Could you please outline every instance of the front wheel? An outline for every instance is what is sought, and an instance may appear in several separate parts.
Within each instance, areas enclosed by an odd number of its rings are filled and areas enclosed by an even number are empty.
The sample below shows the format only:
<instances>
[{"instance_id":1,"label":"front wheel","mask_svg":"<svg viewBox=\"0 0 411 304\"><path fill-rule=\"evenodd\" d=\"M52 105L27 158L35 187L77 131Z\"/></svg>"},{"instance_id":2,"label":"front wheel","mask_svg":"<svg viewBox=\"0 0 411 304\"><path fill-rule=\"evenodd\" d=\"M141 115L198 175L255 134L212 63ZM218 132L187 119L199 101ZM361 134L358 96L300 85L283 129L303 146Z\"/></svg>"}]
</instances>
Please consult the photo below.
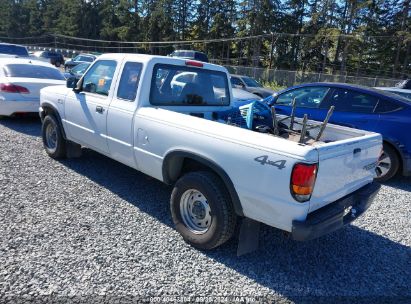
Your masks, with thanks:
<instances>
[{"instance_id":1,"label":"front wheel","mask_svg":"<svg viewBox=\"0 0 411 304\"><path fill-rule=\"evenodd\" d=\"M200 249L212 249L221 245L231 238L234 232L237 217L235 213L233 205L226 189L219 178L214 173L203 171L191 172L186 174L178 180L172 192L170 204L172 217L177 231L183 236L184 240L193 246Z\"/></svg>"},{"instance_id":2,"label":"front wheel","mask_svg":"<svg viewBox=\"0 0 411 304\"><path fill-rule=\"evenodd\" d=\"M379 159L378 164L376 168L376 173L377 175L376 180L380 182L384 182L392 178L397 172L399 168L399 159L398 155L394 149L390 146L386 144L384 144L382 153Z\"/></svg>"},{"instance_id":3,"label":"front wheel","mask_svg":"<svg viewBox=\"0 0 411 304\"><path fill-rule=\"evenodd\" d=\"M66 157L66 140L63 138L62 131L55 117L51 115L47 115L44 119L42 126L42 135L43 145L48 155L53 158L57 159Z\"/></svg>"}]
</instances>

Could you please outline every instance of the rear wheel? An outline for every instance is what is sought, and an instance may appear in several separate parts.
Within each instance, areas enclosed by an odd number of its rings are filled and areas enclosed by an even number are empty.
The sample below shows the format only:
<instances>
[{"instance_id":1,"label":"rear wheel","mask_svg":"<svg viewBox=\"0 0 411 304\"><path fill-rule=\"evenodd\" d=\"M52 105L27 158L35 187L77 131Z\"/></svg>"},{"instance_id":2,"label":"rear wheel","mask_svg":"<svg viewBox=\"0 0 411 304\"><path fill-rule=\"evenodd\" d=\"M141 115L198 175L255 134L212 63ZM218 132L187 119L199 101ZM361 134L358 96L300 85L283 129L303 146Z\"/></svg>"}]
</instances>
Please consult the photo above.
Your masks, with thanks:
<instances>
[{"instance_id":1,"label":"rear wheel","mask_svg":"<svg viewBox=\"0 0 411 304\"><path fill-rule=\"evenodd\" d=\"M177 231L183 236L184 240L195 247L202 249L211 249L219 246L232 237L236 224L236 215L231 201L227 191L218 177L214 173L203 171L191 172L186 174L178 180L173 190L171 197L171 214Z\"/></svg>"},{"instance_id":2,"label":"rear wheel","mask_svg":"<svg viewBox=\"0 0 411 304\"><path fill-rule=\"evenodd\" d=\"M385 143L384 142L383 149L383 150L376 168L376 173L377 175L376 180L380 182L384 182L392 178L397 172L399 168L399 159L398 155L394 149L389 145Z\"/></svg>"},{"instance_id":3,"label":"rear wheel","mask_svg":"<svg viewBox=\"0 0 411 304\"><path fill-rule=\"evenodd\" d=\"M57 159L66 157L66 141L62 135L62 131L55 117L51 115L47 115L44 119L42 126L42 135L43 145L48 155L53 158Z\"/></svg>"}]
</instances>

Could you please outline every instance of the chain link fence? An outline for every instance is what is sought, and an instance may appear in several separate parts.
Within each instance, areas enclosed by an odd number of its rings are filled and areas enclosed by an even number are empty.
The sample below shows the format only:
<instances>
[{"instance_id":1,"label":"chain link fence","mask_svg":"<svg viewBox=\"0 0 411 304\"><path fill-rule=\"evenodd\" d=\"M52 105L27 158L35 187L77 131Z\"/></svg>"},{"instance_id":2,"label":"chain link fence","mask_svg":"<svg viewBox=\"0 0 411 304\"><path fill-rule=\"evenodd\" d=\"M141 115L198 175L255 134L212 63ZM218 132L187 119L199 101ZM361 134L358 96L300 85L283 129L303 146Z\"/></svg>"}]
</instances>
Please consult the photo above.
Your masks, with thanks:
<instances>
[{"instance_id":1,"label":"chain link fence","mask_svg":"<svg viewBox=\"0 0 411 304\"><path fill-rule=\"evenodd\" d=\"M288 87L302 83L317 82L339 82L348 83L372 87L391 87L402 80L398 79L394 79L374 77L367 77L344 75L334 75L330 74L295 71L254 67L242 66L226 65L222 64L228 69L231 74L236 74L249 76L264 82L274 82L279 86ZM84 51L80 51L78 48L70 49L53 48L49 46L27 45L28 49L31 51L47 50L61 52L65 57L70 58ZM217 60L209 60L213 62Z\"/></svg>"},{"instance_id":2,"label":"chain link fence","mask_svg":"<svg viewBox=\"0 0 411 304\"><path fill-rule=\"evenodd\" d=\"M274 82L280 86L288 87L302 83L315 82L339 82L348 83L372 87L391 87L402 80L394 79L390 79L375 77L376 78L345 75L334 75L328 74L297 71L282 70L240 66L229 66L225 66L231 74L236 74L249 76L264 82Z\"/></svg>"}]
</instances>

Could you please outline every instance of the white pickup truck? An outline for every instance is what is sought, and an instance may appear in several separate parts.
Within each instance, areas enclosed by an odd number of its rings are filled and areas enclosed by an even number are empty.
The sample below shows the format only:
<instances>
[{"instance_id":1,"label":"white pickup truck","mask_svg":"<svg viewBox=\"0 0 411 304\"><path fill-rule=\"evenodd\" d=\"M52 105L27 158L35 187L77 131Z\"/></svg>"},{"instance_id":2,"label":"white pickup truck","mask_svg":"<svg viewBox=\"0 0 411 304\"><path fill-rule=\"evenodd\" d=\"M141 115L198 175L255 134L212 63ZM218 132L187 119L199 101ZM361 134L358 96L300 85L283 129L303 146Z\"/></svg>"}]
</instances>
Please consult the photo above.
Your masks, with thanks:
<instances>
[{"instance_id":1,"label":"white pickup truck","mask_svg":"<svg viewBox=\"0 0 411 304\"><path fill-rule=\"evenodd\" d=\"M269 126L243 126L235 118L236 109L230 104L233 99L227 70L220 66L183 59L135 54L104 54L96 60L77 83L74 79L68 79L67 85L42 88L40 114L42 121L42 134L45 151L53 158L80 156L81 147L90 148L168 184L174 185L171 197L171 214L177 230L187 242L198 248L205 249L215 248L230 239L239 223L240 246L254 246L259 223L264 223L291 233L295 240L309 240L335 230L352 221L368 208L379 189L379 185L373 182L375 165L382 149L382 140L379 134L328 124L318 140L299 141L297 136L273 134ZM310 128L310 139L315 138L321 130ZM295 123L294 131L303 133L301 121ZM187 73L188 77L180 77L176 85L176 75ZM252 119L261 119L257 113Z\"/></svg>"}]
</instances>

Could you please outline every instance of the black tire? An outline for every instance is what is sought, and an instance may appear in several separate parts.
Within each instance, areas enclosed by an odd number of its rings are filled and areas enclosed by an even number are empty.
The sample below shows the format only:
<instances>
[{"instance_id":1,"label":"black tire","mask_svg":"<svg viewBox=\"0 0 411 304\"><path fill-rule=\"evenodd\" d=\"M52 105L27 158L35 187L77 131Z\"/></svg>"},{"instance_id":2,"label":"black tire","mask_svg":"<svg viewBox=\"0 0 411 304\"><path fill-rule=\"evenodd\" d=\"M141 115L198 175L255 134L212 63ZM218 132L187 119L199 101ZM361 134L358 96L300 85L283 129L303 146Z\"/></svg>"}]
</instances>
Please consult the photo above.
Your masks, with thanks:
<instances>
[{"instance_id":1,"label":"black tire","mask_svg":"<svg viewBox=\"0 0 411 304\"><path fill-rule=\"evenodd\" d=\"M176 228L186 242L197 248L206 250L215 248L223 244L231 238L235 230L237 217L235 213L234 208L228 193L220 178L213 173L205 171L187 173L178 180L172 192L170 201L172 218ZM199 234L194 233L184 222L180 209L181 200L184 193L192 189L196 190L203 193L211 210L211 223L206 232Z\"/></svg>"},{"instance_id":2,"label":"black tire","mask_svg":"<svg viewBox=\"0 0 411 304\"><path fill-rule=\"evenodd\" d=\"M398 173L400 163L398 154L397 153L389 144L384 143L383 146L383 153L380 158L376 169L377 177L374 179L379 182L383 182L387 181L396 175L397 171ZM389 158L390 164L386 161L387 157ZM388 167L388 171L384 172L382 170L387 169Z\"/></svg>"},{"instance_id":3,"label":"black tire","mask_svg":"<svg viewBox=\"0 0 411 304\"><path fill-rule=\"evenodd\" d=\"M45 149L47 154L51 157L55 159L66 158L66 141L62 135L62 131L58 122L56 118L52 115L47 115L44 119L42 125L42 135L43 145ZM48 137L48 132L52 132L53 127L55 130L55 145L51 143Z\"/></svg>"}]
</instances>

